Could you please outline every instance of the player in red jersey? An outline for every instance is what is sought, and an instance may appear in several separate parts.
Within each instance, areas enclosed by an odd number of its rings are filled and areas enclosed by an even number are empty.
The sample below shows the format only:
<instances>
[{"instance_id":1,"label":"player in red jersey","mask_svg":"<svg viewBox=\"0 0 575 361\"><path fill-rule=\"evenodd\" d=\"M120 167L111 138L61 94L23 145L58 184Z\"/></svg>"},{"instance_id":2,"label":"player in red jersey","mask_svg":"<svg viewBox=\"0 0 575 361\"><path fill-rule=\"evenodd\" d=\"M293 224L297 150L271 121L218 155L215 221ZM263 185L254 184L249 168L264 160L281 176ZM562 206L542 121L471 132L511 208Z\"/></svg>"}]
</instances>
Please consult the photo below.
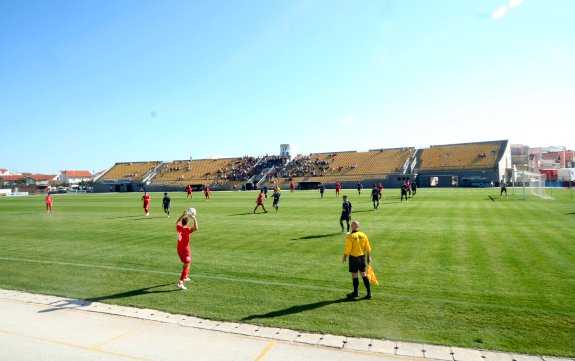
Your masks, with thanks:
<instances>
[{"instance_id":1,"label":"player in red jersey","mask_svg":"<svg viewBox=\"0 0 575 361\"><path fill-rule=\"evenodd\" d=\"M191 262L191 255L189 246L190 240L190 234L198 230L198 222L195 216L189 216L195 222L191 228L188 225L187 211L184 211L177 221L176 223L177 235L177 251L183 266L181 275L177 287L183 290L187 289L184 284L184 282L189 281L188 275Z\"/></svg>"},{"instance_id":2,"label":"player in red jersey","mask_svg":"<svg viewBox=\"0 0 575 361\"><path fill-rule=\"evenodd\" d=\"M379 199L381 199L382 195L382 191L384 187L383 188L381 181L377 187L379 195Z\"/></svg>"},{"instance_id":3,"label":"player in red jersey","mask_svg":"<svg viewBox=\"0 0 575 361\"><path fill-rule=\"evenodd\" d=\"M50 193L49 192L45 198L46 208L47 213L51 213L53 202L52 197Z\"/></svg>"},{"instance_id":4,"label":"player in red jersey","mask_svg":"<svg viewBox=\"0 0 575 361\"><path fill-rule=\"evenodd\" d=\"M204 194L207 201L208 200L210 199L211 191L209 187L210 186L205 186L204 190Z\"/></svg>"},{"instance_id":5,"label":"player in red jersey","mask_svg":"<svg viewBox=\"0 0 575 361\"><path fill-rule=\"evenodd\" d=\"M290 184L290 193L294 193L295 185L296 184L292 181Z\"/></svg>"},{"instance_id":6,"label":"player in red jersey","mask_svg":"<svg viewBox=\"0 0 575 361\"><path fill-rule=\"evenodd\" d=\"M191 184L190 186L189 184L186 188L187 193L187 197L185 198L191 198L193 199L192 191L193 191Z\"/></svg>"},{"instance_id":7,"label":"player in red jersey","mask_svg":"<svg viewBox=\"0 0 575 361\"><path fill-rule=\"evenodd\" d=\"M256 212L257 209L260 205L266 214L267 212L263 203L264 197L264 192L263 188L260 192L256 201L256 206L254 209L253 213L257 213Z\"/></svg>"},{"instance_id":8,"label":"player in red jersey","mask_svg":"<svg viewBox=\"0 0 575 361\"><path fill-rule=\"evenodd\" d=\"M149 217L149 211L150 197L146 191L143 197L142 196L143 203L143 207L145 211L147 217L148 215Z\"/></svg>"},{"instance_id":9,"label":"player in red jersey","mask_svg":"<svg viewBox=\"0 0 575 361\"><path fill-rule=\"evenodd\" d=\"M336 196L339 196L341 188L341 185L338 181L335 185Z\"/></svg>"}]
</instances>

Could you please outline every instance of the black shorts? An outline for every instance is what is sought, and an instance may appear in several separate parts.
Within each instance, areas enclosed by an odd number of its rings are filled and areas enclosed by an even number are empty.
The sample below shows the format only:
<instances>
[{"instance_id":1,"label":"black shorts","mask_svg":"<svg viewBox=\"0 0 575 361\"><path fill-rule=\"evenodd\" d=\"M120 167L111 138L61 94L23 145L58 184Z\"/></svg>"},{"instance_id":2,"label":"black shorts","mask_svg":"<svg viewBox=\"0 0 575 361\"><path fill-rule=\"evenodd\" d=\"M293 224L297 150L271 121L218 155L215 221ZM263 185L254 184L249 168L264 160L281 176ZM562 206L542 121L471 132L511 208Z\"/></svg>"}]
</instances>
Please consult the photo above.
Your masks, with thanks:
<instances>
[{"instance_id":1,"label":"black shorts","mask_svg":"<svg viewBox=\"0 0 575 361\"><path fill-rule=\"evenodd\" d=\"M354 273L361 272L365 272L366 270L366 265L365 256L356 257L352 256L349 256L349 263L348 261L349 267L349 272Z\"/></svg>"},{"instance_id":2,"label":"black shorts","mask_svg":"<svg viewBox=\"0 0 575 361\"><path fill-rule=\"evenodd\" d=\"M351 217L350 214L345 213L341 213L343 214L340 217L340 221L350 221Z\"/></svg>"}]
</instances>

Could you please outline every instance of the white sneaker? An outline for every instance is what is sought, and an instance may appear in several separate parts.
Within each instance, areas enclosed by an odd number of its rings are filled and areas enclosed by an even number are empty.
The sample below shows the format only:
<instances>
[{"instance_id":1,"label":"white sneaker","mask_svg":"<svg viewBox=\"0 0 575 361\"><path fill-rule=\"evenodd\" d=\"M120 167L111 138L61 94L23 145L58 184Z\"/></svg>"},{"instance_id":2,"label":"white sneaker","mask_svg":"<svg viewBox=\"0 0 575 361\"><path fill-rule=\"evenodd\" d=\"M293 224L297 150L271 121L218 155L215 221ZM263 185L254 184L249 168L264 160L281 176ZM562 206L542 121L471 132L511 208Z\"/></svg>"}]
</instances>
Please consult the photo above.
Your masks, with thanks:
<instances>
[{"instance_id":1,"label":"white sneaker","mask_svg":"<svg viewBox=\"0 0 575 361\"><path fill-rule=\"evenodd\" d=\"M188 277L187 276L184 280L184 282L190 281L192 280Z\"/></svg>"},{"instance_id":2,"label":"white sneaker","mask_svg":"<svg viewBox=\"0 0 575 361\"><path fill-rule=\"evenodd\" d=\"M188 287L185 287L183 283L182 284L181 282L177 284L178 288L184 290L188 289L186 288Z\"/></svg>"}]
</instances>

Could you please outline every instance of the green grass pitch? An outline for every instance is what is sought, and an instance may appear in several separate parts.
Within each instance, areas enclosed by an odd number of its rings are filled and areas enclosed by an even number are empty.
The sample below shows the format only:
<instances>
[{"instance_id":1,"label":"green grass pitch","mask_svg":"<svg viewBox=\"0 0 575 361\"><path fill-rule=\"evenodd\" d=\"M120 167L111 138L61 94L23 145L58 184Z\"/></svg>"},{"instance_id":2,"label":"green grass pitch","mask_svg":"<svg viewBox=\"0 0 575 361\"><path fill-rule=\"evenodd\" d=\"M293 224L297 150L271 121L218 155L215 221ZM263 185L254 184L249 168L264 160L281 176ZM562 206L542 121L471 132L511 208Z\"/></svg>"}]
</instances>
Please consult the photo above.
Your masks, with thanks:
<instances>
[{"instance_id":1,"label":"green grass pitch","mask_svg":"<svg viewBox=\"0 0 575 361\"><path fill-rule=\"evenodd\" d=\"M269 213L252 214L257 192L215 192L209 202L198 192L191 201L183 193L172 193L172 216L168 220L162 210L160 193L152 193L151 214L145 218L140 193L55 195L53 213L45 214L43 196L0 198L0 287L166 311L213 319L343 335L551 355L575 357L575 203L569 190L553 189L554 201L530 197L525 202L519 194L500 201L497 189L423 189L408 203L399 203L399 190L384 190L379 210L373 212L367 188L359 197L356 190L343 190L353 204L353 217L368 235L373 249L373 267L382 286L373 288L373 299L345 302L345 294L351 291L351 278L341 261L344 239L339 226L341 199L330 189L322 200L317 191L283 191L279 213L272 210L270 197L265 203ZM190 237L193 260L187 292L175 288L182 267L176 252L175 220L188 206L197 208L200 229ZM360 295L366 291L360 283Z\"/></svg>"}]
</instances>

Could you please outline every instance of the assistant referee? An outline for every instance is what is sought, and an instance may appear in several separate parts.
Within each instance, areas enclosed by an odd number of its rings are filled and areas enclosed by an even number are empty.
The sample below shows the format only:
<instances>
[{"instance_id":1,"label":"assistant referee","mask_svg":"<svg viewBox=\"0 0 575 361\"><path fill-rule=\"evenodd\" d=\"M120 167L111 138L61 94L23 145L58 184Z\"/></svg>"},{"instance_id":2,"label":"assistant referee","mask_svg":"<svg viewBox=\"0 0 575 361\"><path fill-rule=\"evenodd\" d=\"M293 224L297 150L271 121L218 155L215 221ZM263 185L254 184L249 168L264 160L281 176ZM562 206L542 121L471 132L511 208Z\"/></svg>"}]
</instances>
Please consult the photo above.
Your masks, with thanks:
<instances>
[{"instance_id":1,"label":"assistant referee","mask_svg":"<svg viewBox=\"0 0 575 361\"><path fill-rule=\"evenodd\" d=\"M344 264L349 256L349 271L352 275L353 292L347 294L347 298L354 298L358 297L358 287L359 285L358 272L361 272L362 279L367 292L366 299L371 299L371 293L369 280L366 274L366 265L371 263L371 247L367 235L363 232L359 231L359 222L353 221L351 225L352 229L352 233L347 236L345 244L345 248L342 261Z\"/></svg>"}]
</instances>

